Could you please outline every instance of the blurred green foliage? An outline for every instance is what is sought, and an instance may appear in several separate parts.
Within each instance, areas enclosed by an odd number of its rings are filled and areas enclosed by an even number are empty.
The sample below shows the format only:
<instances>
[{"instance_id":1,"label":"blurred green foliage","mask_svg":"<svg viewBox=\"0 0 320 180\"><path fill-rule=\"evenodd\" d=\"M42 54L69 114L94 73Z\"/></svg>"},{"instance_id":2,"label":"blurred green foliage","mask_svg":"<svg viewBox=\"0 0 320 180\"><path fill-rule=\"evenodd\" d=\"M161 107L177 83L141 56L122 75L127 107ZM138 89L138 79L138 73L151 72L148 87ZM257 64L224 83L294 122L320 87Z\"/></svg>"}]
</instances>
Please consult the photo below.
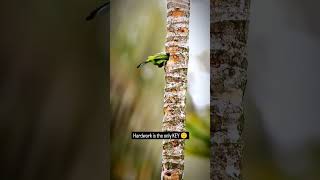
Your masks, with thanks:
<instances>
[{"instance_id":1,"label":"blurred green foliage","mask_svg":"<svg viewBox=\"0 0 320 180\"><path fill-rule=\"evenodd\" d=\"M204 118L198 115L194 112L189 112L187 115L186 128L189 133L190 131L190 138L186 143L186 148L185 146L186 153L193 155L200 156L207 158L210 158L210 145L211 147L210 140L210 121L209 117Z\"/></svg>"}]
</instances>

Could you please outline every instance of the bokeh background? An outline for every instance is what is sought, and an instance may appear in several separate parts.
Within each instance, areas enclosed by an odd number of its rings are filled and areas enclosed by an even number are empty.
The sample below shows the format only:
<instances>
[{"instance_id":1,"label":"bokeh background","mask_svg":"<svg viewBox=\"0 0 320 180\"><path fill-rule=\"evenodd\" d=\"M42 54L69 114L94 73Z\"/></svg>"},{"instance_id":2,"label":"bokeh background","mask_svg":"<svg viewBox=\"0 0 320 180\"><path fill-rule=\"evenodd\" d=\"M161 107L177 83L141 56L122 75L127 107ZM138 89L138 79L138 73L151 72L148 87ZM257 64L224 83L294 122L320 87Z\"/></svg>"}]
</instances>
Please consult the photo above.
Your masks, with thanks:
<instances>
[{"instance_id":1,"label":"bokeh background","mask_svg":"<svg viewBox=\"0 0 320 180\"><path fill-rule=\"evenodd\" d=\"M246 135L246 151L244 164L245 176L248 179L266 180L270 179L301 180L316 180L320 178L320 107L318 103L320 99L319 93L320 87L319 55L320 45L320 25L318 21L320 14L318 9L320 1L278 0L251 0L251 8L249 42L249 67L248 86L246 94L246 115L247 119L245 131Z\"/></svg>"},{"instance_id":2,"label":"bokeh background","mask_svg":"<svg viewBox=\"0 0 320 180\"><path fill-rule=\"evenodd\" d=\"M92 10L102 3L101 2L88 0L80 1L72 0L68 1L62 0L35 0L23 1L14 0L0 2L0 108L0 180L72 180L107 179L108 150L106 141L108 110L108 77L109 37L108 28L109 24L107 15L103 15L90 22L86 22L85 18Z\"/></svg>"}]
</instances>

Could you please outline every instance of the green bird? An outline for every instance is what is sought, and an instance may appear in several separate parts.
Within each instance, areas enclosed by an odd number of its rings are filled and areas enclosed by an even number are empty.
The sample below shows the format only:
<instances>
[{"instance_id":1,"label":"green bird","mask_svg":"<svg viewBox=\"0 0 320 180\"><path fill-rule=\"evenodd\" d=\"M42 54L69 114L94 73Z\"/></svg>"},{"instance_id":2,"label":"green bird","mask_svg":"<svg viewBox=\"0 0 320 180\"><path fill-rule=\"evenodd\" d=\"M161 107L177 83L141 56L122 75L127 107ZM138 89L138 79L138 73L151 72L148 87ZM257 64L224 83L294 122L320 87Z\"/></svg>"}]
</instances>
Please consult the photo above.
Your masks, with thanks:
<instances>
[{"instance_id":1,"label":"green bird","mask_svg":"<svg viewBox=\"0 0 320 180\"><path fill-rule=\"evenodd\" d=\"M152 63L160 68L164 66L169 59L170 55L170 53L163 52L150 56L148 56L147 60L144 62L141 63L136 67L139 68L144 65L148 63Z\"/></svg>"}]
</instances>

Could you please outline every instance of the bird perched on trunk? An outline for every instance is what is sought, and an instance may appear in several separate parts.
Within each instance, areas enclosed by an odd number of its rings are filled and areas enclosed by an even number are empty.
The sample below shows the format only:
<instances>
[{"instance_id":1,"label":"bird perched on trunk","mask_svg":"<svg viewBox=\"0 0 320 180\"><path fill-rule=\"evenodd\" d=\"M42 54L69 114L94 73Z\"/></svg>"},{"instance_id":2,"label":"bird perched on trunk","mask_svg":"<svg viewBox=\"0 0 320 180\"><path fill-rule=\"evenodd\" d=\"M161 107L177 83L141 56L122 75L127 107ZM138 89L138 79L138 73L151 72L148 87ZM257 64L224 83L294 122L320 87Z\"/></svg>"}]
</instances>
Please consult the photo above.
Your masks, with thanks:
<instances>
[{"instance_id":1,"label":"bird perched on trunk","mask_svg":"<svg viewBox=\"0 0 320 180\"><path fill-rule=\"evenodd\" d=\"M109 0L103 4L91 12L86 18L87 21L92 20L95 16L96 18L96 15L101 13L105 11L109 6L110 4L110 0Z\"/></svg>"},{"instance_id":2,"label":"bird perched on trunk","mask_svg":"<svg viewBox=\"0 0 320 180\"><path fill-rule=\"evenodd\" d=\"M136 67L139 68L144 65L148 63L152 63L160 68L164 66L167 61L169 60L170 54L170 53L163 52L150 56L148 56L147 60L144 62L141 63Z\"/></svg>"}]
</instances>

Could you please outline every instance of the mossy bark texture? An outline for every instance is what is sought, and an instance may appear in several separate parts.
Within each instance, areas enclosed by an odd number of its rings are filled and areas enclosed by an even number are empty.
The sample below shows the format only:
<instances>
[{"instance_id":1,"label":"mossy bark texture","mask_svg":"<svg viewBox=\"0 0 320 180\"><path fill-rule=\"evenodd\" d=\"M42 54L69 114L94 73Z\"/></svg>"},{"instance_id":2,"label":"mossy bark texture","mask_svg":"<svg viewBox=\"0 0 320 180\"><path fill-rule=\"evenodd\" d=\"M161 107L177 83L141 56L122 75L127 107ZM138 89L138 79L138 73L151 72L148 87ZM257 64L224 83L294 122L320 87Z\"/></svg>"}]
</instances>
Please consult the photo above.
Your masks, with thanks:
<instances>
[{"instance_id":1,"label":"mossy bark texture","mask_svg":"<svg viewBox=\"0 0 320 180\"><path fill-rule=\"evenodd\" d=\"M242 134L244 125L243 104L243 98L247 80L247 42L249 10L250 0L210 0L210 6L211 10L210 15L210 72L211 76L210 89L211 96L210 103L211 133L211 172L210 176L212 180L237 180L242 179L241 168L241 163L243 151L243 143Z\"/></svg>"},{"instance_id":2,"label":"mossy bark texture","mask_svg":"<svg viewBox=\"0 0 320 180\"><path fill-rule=\"evenodd\" d=\"M187 71L189 55L189 49L188 45L189 31L190 0L167 0L167 32L165 48L166 52L170 53L170 58L165 67L165 81L166 83L164 91L164 111L163 126L162 131L185 131L185 126L186 114L185 110L186 102L187 80ZM162 163L162 167L161 180L179 180L183 179L184 161L184 140L163 140Z\"/></svg>"}]
</instances>

